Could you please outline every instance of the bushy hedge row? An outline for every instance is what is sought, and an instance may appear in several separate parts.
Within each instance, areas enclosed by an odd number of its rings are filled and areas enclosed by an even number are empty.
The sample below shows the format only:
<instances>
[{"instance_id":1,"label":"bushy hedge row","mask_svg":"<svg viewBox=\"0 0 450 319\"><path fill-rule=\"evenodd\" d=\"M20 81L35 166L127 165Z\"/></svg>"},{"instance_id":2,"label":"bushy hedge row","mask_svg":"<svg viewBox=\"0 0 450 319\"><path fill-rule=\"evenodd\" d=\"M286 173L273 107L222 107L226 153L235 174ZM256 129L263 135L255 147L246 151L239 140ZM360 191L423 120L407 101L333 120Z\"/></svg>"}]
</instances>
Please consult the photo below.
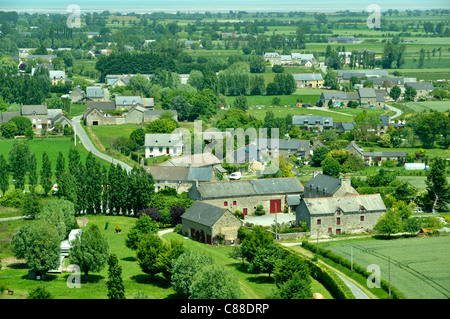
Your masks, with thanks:
<instances>
[{"instance_id":1,"label":"bushy hedge row","mask_svg":"<svg viewBox=\"0 0 450 319\"><path fill-rule=\"evenodd\" d=\"M336 279L331 273L309 258L303 257L307 263L311 274L311 277L320 282L330 293L335 299L355 299L355 298L348 287L342 284L342 281ZM284 248L285 252L288 254L294 254L290 249Z\"/></svg>"},{"instance_id":2,"label":"bushy hedge row","mask_svg":"<svg viewBox=\"0 0 450 319\"><path fill-rule=\"evenodd\" d=\"M327 258L340 265L348 269L352 269L352 266L350 261L340 256L333 253L329 250L319 247L317 250L317 246L305 241L302 242L302 247L312 252L316 253L325 258ZM362 267L353 262L353 270L357 273L363 276L363 277L368 278L373 273L368 272ZM391 295L393 299L404 299L403 294L396 289L391 286ZM389 284L385 280L381 280L380 284L382 289L387 292L389 291Z\"/></svg>"}]
</instances>

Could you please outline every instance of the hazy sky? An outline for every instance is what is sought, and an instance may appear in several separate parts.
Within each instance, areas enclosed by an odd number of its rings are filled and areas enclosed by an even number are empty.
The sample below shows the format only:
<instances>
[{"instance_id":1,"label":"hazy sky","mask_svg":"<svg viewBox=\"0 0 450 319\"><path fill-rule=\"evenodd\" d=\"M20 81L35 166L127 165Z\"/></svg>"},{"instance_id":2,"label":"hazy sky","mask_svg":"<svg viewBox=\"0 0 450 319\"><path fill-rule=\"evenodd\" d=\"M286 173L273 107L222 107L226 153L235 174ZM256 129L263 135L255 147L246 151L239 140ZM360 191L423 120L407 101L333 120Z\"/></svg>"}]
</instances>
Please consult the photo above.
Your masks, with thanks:
<instances>
[{"instance_id":1,"label":"hazy sky","mask_svg":"<svg viewBox=\"0 0 450 319\"><path fill-rule=\"evenodd\" d=\"M442 8L450 9L450 0L429 0L425 1L411 0L328 0L315 1L307 0L283 0L279 1L273 0L178 0L173 1L169 0L131 0L127 1L119 0L0 0L0 10L33 11L66 11L67 6L71 4L79 5L82 11L101 11L108 10L113 11L138 12L165 11L223 11L236 10L259 11L334 11L344 10L359 11L366 9L369 4L375 4L379 6L382 11L389 9L407 10L421 9L419 10Z\"/></svg>"}]
</instances>

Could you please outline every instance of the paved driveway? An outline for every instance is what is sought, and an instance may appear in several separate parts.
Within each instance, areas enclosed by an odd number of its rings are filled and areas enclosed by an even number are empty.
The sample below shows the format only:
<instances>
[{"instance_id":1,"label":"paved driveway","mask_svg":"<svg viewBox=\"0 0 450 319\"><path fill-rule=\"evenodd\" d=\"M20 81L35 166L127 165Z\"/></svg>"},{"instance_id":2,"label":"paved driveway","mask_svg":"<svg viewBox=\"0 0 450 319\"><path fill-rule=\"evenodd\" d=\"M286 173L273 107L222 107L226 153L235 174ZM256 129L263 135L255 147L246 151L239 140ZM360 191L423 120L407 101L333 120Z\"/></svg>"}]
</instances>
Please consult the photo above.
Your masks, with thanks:
<instances>
[{"instance_id":1,"label":"paved driveway","mask_svg":"<svg viewBox=\"0 0 450 319\"><path fill-rule=\"evenodd\" d=\"M265 215L259 216L246 216L244 220L244 223L249 222L247 223L252 223L256 225L269 226L273 224L275 224L275 218L279 224L286 222L295 221L296 217L294 214L290 214L280 213L274 214L266 213Z\"/></svg>"},{"instance_id":2,"label":"paved driveway","mask_svg":"<svg viewBox=\"0 0 450 319\"><path fill-rule=\"evenodd\" d=\"M91 141L80 123L80 122L82 115L80 115L73 118L72 121L76 131L76 135L79 137L80 141L89 152L92 152L92 154L103 159L116 165L119 164L125 169L129 172L132 170L132 167L122 162L112 158L112 157L104 154L97 150Z\"/></svg>"}]
</instances>

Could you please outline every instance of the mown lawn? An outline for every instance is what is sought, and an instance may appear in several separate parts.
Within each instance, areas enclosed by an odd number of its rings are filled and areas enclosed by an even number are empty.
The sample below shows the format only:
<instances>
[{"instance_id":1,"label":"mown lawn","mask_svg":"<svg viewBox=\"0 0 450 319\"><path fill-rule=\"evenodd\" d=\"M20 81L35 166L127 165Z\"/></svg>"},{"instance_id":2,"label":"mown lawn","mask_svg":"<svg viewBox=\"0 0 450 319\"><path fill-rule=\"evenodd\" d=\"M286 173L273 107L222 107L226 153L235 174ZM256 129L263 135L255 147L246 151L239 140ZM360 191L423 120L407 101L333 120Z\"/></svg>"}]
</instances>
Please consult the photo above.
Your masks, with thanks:
<instances>
[{"instance_id":1,"label":"mown lawn","mask_svg":"<svg viewBox=\"0 0 450 319\"><path fill-rule=\"evenodd\" d=\"M149 275L142 272L135 258L134 252L125 246L126 236L136 221L135 217L98 215L93 216L89 215L82 218L88 218L87 228L93 224L97 225L101 231L108 239L111 253L115 253L119 260L119 264L122 268L122 275L127 299L133 299L136 294L140 292L144 294L150 299L180 298L171 287L169 282L158 275L151 279ZM72 299L102 299L107 298L106 282L108 278L107 266L100 273L90 273L87 282L82 282L81 288L69 288L66 283L69 273L55 274L48 274L46 280L38 282L27 278L28 269L24 262L13 258L12 253L8 251L9 246L0 246L4 248L0 256L3 261L3 267L0 273L0 281L15 292L14 297L4 294L1 298L25 298L30 290L39 285L44 285L49 289L55 298ZM211 256L216 264L225 266L238 277L243 299L264 299L270 296L275 286L272 279L266 274L256 274L248 272L241 262L227 256L233 247L228 246L214 247L188 239L178 234L171 232L163 235L163 240L181 240L187 249L193 249ZM0 223L0 230L9 229L0 233L1 239L5 238L6 234L10 238L16 229L22 225L34 221L14 221L7 224L4 222ZM321 293L328 299L333 298L321 284L312 280L312 291ZM121 234L116 234L114 230L117 224L122 228ZM108 222L108 228L105 227Z\"/></svg>"}]
</instances>

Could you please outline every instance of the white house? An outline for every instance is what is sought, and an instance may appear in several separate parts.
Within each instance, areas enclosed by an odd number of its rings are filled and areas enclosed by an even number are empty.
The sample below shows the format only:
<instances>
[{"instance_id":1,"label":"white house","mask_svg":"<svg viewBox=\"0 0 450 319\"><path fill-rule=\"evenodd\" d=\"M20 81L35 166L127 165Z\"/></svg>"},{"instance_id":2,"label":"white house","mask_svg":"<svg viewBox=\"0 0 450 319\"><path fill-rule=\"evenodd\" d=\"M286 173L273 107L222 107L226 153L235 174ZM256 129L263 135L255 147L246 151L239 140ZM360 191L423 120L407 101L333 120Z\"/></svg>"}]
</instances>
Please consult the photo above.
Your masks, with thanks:
<instances>
[{"instance_id":1,"label":"white house","mask_svg":"<svg viewBox=\"0 0 450 319\"><path fill-rule=\"evenodd\" d=\"M182 136L181 133L174 133L170 134L145 134L145 158L160 156L164 155L167 156L178 156L182 154L183 148Z\"/></svg>"}]
</instances>

